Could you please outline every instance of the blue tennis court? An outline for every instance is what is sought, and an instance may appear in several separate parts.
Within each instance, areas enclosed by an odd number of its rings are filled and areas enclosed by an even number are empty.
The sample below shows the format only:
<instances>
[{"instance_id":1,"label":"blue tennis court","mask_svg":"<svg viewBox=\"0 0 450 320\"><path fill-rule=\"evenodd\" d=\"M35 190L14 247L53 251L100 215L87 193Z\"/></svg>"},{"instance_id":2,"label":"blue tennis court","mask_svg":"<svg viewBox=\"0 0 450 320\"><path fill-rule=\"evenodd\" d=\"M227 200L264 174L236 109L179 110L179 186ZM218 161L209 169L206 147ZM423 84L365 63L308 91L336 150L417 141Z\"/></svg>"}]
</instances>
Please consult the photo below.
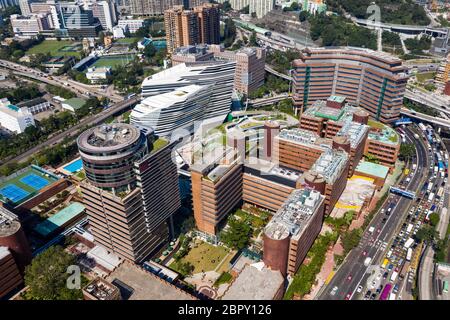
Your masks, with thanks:
<instances>
[{"instance_id":1,"label":"blue tennis court","mask_svg":"<svg viewBox=\"0 0 450 320\"><path fill-rule=\"evenodd\" d=\"M10 184L1 189L0 190L0 194L14 203L16 203L24 198L29 195L29 193L16 185Z\"/></svg>"},{"instance_id":2,"label":"blue tennis court","mask_svg":"<svg viewBox=\"0 0 450 320\"><path fill-rule=\"evenodd\" d=\"M41 189L49 184L49 181L35 174L30 174L20 179L20 183L21 182L27 185L28 185L36 190L40 190Z\"/></svg>"}]
</instances>

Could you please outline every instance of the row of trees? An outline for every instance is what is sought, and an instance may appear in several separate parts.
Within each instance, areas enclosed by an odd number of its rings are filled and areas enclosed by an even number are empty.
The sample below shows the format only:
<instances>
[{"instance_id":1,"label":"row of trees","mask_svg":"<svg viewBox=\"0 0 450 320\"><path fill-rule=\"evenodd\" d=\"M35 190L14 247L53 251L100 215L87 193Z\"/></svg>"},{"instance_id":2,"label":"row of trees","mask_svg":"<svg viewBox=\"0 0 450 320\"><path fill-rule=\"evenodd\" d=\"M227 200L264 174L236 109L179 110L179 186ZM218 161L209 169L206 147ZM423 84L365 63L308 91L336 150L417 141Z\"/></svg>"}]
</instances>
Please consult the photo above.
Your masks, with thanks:
<instances>
[{"instance_id":1,"label":"row of trees","mask_svg":"<svg viewBox=\"0 0 450 320\"><path fill-rule=\"evenodd\" d=\"M324 13L316 15L310 15L308 19L311 26L310 29L310 34L313 41L317 41L320 37L323 46L350 46L370 48L376 50L377 46L377 38L375 33L367 28L356 26L352 21L341 16L335 16L333 15L329 16Z\"/></svg>"},{"instance_id":2,"label":"row of trees","mask_svg":"<svg viewBox=\"0 0 450 320\"><path fill-rule=\"evenodd\" d=\"M367 19L373 14L373 11L368 9L371 4L375 3L381 8L380 17L382 22L397 24L414 25L428 25L430 21L423 7L417 4L412 0L399 1L397 0L378 0L375 2L371 0L327 0L327 4L330 10L342 15L346 12L358 18Z\"/></svg>"}]
</instances>

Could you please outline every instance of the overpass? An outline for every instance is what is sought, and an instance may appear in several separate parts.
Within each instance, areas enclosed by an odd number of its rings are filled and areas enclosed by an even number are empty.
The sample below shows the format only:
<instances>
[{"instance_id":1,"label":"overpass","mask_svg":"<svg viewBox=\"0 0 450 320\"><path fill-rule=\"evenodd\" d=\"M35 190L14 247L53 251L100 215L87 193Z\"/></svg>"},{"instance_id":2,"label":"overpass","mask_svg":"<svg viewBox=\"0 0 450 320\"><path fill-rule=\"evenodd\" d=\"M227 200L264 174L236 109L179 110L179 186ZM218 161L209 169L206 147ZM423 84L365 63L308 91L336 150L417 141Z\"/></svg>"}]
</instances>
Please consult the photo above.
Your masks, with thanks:
<instances>
[{"instance_id":1,"label":"overpass","mask_svg":"<svg viewBox=\"0 0 450 320\"><path fill-rule=\"evenodd\" d=\"M431 116L425 114L410 110L406 108L402 108L400 112L403 115L407 117L412 118L418 119L422 121L434 124L445 128L450 129L450 120L448 120Z\"/></svg>"},{"instance_id":2,"label":"overpass","mask_svg":"<svg viewBox=\"0 0 450 320\"><path fill-rule=\"evenodd\" d=\"M249 99L249 105L254 108L257 108L265 106L274 104L279 102L290 97L289 96L288 94L282 94L277 96L261 99L250 101Z\"/></svg>"},{"instance_id":3,"label":"overpass","mask_svg":"<svg viewBox=\"0 0 450 320\"><path fill-rule=\"evenodd\" d=\"M404 25L398 24L394 24L379 22L375 22L371 20L363 19L359 19L352 16L352 21L359 25L371 28L380 28L386 31L401 33L409 35L418 35L424 33L433 37L437 38L441 38L446 37L449 31L445 28L436 28L428 26Z\"/></svg>"},{"instance_id":4,"label":"overpass","mask_svg":"<svg viewBox=\"0 0 450 320\"><path fill-rule=\"evenodd\" d=\"M414 92L407 89L405 92L404 98L408 99L412 101L426 106L447 114L450 114L450 102L442 98L437 97L434 95L422 92Z\"/></svg>"},{"instance_id":5,"label":"overpass","mask_svg":"<svg viewBox=\"0 0 450 320\"><path fill-rule=\"evenodd\" d=\"M270 73L278 77L282 78L286 80L291 81L293 80L293 77L290 76L283 73L281 73L275 70L270 66L267 64L265 64L265 71Z\"/></svg>"}]
</instances>

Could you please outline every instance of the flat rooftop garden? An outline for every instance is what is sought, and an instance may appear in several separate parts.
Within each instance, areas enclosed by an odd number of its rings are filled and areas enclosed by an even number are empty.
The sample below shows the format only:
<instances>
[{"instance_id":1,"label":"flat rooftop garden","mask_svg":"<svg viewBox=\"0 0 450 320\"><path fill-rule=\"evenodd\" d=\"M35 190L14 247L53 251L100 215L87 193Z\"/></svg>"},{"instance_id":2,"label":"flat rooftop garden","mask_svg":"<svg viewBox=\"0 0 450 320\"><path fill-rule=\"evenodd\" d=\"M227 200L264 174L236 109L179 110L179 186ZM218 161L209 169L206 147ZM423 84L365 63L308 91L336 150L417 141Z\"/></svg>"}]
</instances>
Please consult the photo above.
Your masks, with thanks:
<instances>
[{"instance_id":1,"label":"flat rooftop garden","mask_svg":"<svg viewBox=\"0 0 450 320\"><path fill-rule=\"evenodd\" d=\"M179 266L184 263L190 263L193 267L193 274L204 272L217 270L217 272L221 272L223 266L229 267L226 260L227 256L231 251L224 247L219 246L215 246L206 242L199 240L193 240L194 242L190 245L192 246L187 254L177 262L173 262L169 267L178 272L183 273Z\"/></svg>"}]
</instances>

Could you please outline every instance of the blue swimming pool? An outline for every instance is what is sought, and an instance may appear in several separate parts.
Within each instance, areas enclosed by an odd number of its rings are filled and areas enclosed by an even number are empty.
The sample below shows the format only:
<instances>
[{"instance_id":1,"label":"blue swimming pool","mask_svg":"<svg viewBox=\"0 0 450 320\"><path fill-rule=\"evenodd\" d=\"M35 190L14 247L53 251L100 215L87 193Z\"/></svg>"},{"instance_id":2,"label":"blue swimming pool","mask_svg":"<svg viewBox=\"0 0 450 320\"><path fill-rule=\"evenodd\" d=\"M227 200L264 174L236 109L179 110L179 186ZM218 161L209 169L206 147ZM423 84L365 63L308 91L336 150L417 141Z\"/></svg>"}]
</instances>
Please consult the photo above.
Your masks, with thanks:
<instances>
[{"instance_id":1,"label":"blue swimming pool","mask_svg":"<svg viewBox=\"0 0 450 320\"><path fill-rule=\"evenodd\" d=\"M82 166L82 161L83 160L79 159L75 161L66 166L63 167L63 169L69 172L73 173L77 172L82 169L83 165Z\"/></svg>"}]
</instances>

